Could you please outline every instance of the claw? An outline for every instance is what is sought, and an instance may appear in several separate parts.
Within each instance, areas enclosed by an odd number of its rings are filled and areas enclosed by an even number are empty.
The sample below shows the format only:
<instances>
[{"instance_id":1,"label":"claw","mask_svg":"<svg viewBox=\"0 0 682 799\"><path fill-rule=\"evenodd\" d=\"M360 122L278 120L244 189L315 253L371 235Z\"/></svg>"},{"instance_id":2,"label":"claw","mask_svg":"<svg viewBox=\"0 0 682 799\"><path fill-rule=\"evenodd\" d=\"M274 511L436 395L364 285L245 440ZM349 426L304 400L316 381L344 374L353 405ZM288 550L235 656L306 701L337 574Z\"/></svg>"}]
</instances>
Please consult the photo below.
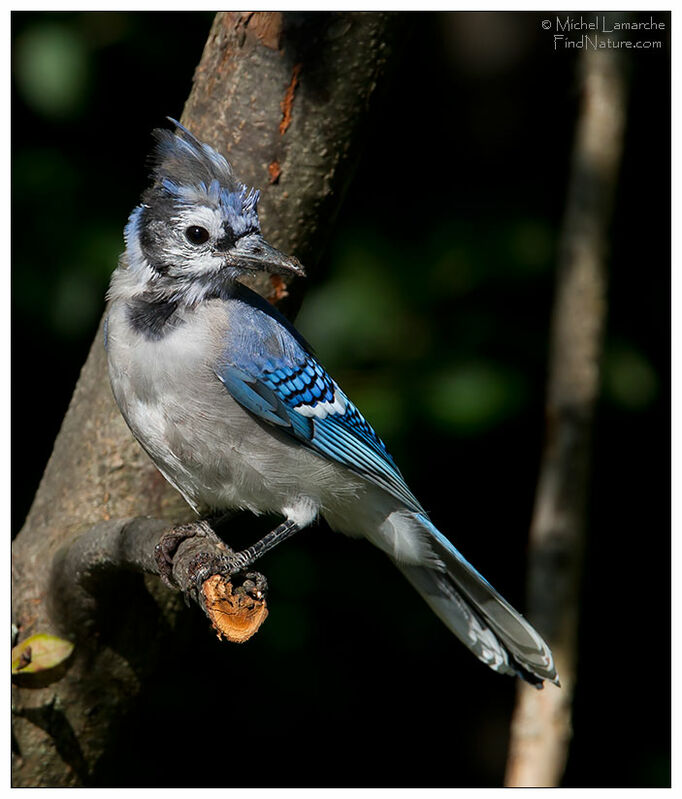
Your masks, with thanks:
<instances>
[{"instance_id":1,"label":"claw","mask_svg":"<svg viewBox=\"0 0 682 799\"><path fill-rule=\"evenodd\" d=\"M244 581L241 586L244 592L256 600L260 601L264 599L267 592L267 582L264 576L257 572L250 572L245 575Z\"/></svg>"},{"instance_id":2,"label":"claw","mask_svg":"<svg viewBox=\"0 0 682 799\"><path fill-rule=\"evenodd\" d=\"M175 582L172 575L174 557L180 545L184 540L198 536L216 539L216 534L205 520L178 526L170 529L163 534L154 549L155 560L159 574L164 584L171 588L175 588Z\"/></svg>"}]
</instances>

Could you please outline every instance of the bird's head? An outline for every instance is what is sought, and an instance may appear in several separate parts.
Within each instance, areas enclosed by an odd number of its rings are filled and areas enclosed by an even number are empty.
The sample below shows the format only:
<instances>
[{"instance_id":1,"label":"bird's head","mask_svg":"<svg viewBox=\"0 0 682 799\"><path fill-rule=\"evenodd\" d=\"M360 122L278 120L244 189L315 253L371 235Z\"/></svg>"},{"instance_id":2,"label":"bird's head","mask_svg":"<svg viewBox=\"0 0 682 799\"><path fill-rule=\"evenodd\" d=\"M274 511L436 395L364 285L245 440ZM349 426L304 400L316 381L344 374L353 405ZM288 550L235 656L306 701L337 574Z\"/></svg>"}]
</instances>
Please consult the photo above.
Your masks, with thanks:
<instances>
[{"instance_id":1,"label":"bird's head","mask_svg":"<svg viewBox=\"0 0 682 799\"><path fill-rule=\"evenodd\" d=\"M177 131L154 130L156 145L152 155L153 183L143 194L141 203L133 212L125 231L128 269L141 268L151 281L161 280L167 287L173 281L185 286L216 280L234 280L247 272L260 271L300 276L305 273L298 260L275 249L261 235L257 209L259 191L247 187L236 178L227 160L210 146L199 141L177 121L171 119Z\"/></svg>"}]
</instances>

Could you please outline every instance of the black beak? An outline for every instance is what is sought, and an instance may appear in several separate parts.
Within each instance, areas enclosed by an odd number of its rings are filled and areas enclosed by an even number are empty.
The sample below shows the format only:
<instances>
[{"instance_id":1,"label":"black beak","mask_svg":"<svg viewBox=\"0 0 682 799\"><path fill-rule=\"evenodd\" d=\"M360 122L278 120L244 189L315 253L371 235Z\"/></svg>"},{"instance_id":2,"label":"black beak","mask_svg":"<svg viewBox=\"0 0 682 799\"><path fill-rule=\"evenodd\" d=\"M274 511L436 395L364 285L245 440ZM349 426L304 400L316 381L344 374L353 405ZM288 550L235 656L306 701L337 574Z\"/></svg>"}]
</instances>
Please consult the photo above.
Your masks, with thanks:
<instances>
[{"instance_id":1,"label":"black beak","mask_svg":"<svg viewBox=\"0 0 682 799\"><path fill-rule=\"evenodd\" d=\"M305 276L305 271L296 257L286 255L270 245L258 234L251 234L239 238L228 252L223 255L227 260L236 266L247 269L260 270L280 274L292 274L296 276Z\"/></svg>"}]
</instances>

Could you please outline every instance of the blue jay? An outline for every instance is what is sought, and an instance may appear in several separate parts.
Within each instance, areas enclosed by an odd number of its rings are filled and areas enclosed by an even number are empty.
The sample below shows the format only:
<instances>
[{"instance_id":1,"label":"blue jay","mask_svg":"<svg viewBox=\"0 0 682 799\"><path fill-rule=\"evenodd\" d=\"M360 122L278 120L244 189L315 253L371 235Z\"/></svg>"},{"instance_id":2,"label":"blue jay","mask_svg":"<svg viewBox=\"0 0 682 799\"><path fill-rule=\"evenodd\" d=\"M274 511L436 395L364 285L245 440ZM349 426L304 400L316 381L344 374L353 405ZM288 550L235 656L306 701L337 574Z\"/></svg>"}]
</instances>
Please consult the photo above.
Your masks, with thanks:
<instances>
[{"instance_id":1,"label":"blue jay","mask_svg":"<svg viewBox=\"0 0 682 799\"><path fill-rule=\"evenodd\" d=\"M126 249L110 281L105 337L111 386L121 412L135 437L167 480L196 512L235 509L282 515L283 522L258 543L234 555L233 572L242 571L267 550L322 515L333 530L365 537L390 557L445 624L482 661L498 672L519 676L539 688L545 679L558 683L551 651L535 629L493 588L434 525L406 483L383 442L314 355L303 337L274 307L238 280L256 271L302 276L301 263L270 246L261 235L257 209L259 192L240 183L225 158L171 118L175 131L155 130L152 181L125 227Z\"/></svg>"}]
</instances>

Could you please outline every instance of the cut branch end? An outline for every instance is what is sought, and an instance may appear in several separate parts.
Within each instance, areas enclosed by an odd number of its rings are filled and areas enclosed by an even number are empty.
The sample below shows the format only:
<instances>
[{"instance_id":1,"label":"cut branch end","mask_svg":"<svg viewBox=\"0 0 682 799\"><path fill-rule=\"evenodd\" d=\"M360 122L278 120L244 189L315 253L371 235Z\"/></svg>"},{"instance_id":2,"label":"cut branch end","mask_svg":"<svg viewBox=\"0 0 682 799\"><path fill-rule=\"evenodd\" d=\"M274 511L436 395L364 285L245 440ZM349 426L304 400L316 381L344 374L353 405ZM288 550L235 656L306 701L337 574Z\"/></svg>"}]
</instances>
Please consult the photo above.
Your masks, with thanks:
<instances>
[{"instance_id":1,"label":"cut branch end","mask_svg":"<svg viewBox=\"0 0 682 799\"><path fill-rule=\"evenodd\" d=\"M242 643L250 639L258 630L267 617L268 613L265 597L261 590L253 588L253 583L250 579L242 585L236 587L223 576L215 574L204 581L202 588L202 605L216 632L219 639L226 639L231 642Z\"/></svg>"}]
</instances>

